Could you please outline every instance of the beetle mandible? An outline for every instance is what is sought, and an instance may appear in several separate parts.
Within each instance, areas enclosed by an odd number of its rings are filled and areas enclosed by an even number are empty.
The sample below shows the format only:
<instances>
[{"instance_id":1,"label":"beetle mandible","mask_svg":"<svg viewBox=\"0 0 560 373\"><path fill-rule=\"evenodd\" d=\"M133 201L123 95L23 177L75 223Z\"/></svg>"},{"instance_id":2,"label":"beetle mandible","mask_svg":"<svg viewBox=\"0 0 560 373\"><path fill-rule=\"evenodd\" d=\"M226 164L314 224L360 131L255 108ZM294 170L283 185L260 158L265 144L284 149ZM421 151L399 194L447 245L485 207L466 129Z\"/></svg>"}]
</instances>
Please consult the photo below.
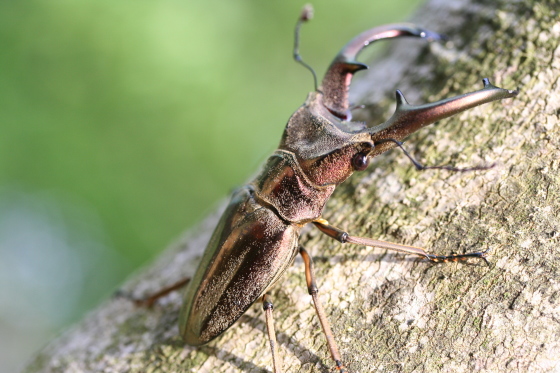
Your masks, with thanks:
<instances>
[{"instance_id":1,"label":"beetle mandible","mask_svg":"<svg viewBox=\"0 0 560 373\"><path fill-rule=\"evenodd\" d=\"M477 258L485 260L486 252L477 252L444 256L431 254L420 248L354 236L330 224L321 216L326 203L336 187L356 171L365 171L371 158L397 146L402 148L401 140L424 126L484 103L516 96L518 91L498 88L485 79L481 90L423 105L410 105L400 91L396 91L397 110L386 122L369 128L363 123L351 121L348 92L353 74L368 67L355 59L364 47L377 40L401 37L415 37L433 41L442 39L441 35L410 24L391 24L370 29L353 38L337 55L326 72L321 85L309 94L305 102L289 119L278 148L267 160L260 173L252 182L235 191L212 236L195 274L188 285L179 319L180 333L187 344L196 346L205 344L222 334L257 300L262 300L275 373L282 372L282 364L278 353L272 315L273 306L267 293L299 253L303 259L308 290L312 298L331 356L339 372L346 372L324 310L318 297L318 288L314 279L312 259L305 249L298 246L299 235L304 225L311 223L328 236L341 242L383 248L422 257L432 262L456 261ZM316 82L315 72L301 60L298 50L300 25L311 18L312 8L305 7L297 23L295 34L294 58L312 71ZM418 169L441 168L457 171L484 169L489 167L476 167L465 169L444 166L424 168L404 151ZM167 293L163 291L151 297L150 304L157 297Z\"/></svg>"}]
</instances>

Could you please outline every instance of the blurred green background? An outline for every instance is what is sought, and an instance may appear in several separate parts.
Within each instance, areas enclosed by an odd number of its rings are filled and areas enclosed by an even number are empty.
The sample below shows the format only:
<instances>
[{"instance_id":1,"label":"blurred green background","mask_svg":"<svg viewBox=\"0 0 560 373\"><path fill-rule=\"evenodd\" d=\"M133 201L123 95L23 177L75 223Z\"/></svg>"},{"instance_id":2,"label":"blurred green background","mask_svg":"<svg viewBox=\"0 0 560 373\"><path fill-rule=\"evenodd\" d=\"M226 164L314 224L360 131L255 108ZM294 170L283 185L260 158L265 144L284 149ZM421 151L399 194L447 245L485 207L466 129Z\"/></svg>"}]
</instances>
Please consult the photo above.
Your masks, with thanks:
<instances>
[{"instance_id":1,"label":"blurred green background","mask_svg":"<svg viewBox=\"0 0 560 373\"><path fill-rule=\"evenodd\" d=\"M64 326L80 318L82 314L113 292L130 272L149 261L170 242L207 213L236 186L243 184L276 146L288 117L304 100L313 83L310 73L292 61L293 28L303 2L227 1L58 1L0 1L0 372L12 372ZM357 33L379 24L405 20L418 4L419 0L395 0L390 2L329 0L315 3L315 20L303 28L301 51L306 61L315 67L320 77L341 46Z\"/></svg>"}]
</instances>

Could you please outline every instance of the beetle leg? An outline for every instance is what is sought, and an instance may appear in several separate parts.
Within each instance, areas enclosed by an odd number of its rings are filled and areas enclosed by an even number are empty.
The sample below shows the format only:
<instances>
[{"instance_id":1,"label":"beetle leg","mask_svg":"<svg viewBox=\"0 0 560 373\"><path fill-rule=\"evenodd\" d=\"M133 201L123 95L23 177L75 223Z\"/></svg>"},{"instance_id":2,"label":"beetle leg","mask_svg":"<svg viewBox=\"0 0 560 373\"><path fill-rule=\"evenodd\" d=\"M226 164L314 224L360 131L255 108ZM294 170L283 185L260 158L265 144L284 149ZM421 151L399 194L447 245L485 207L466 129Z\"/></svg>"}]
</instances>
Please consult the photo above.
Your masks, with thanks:
<instances>
[{"instance_id":1,"label":"beetle leg","mask_svg":"<svg viewBox=\"0 0 560 373\"><path fill-rule=\"evenodd\" d=\"M396 144L404 153L414 165L418 171L430 169L442 169L457 172L462 172L482 170L487 170L493 168L495 164L484 166L477 166L465 168L458 168L450 166L426 166L421 164L410 155L407 150L403 147L403 143L395 139L388 138L380 141L375 145L387 142L392 142Z\"/></svg>"},{"instance_id":2,"label":"beetle leg","mask_svg":"<svg viewBox=\"0 0 560 373\"><path fill-rule=\"evenodd\" d=\"M268 336L272 354L273 361L273 365L274 373L282 373L282 363L281 358L278 352L278 349L273 317L273 303L269 300L270 296L267 294L262 295L263 309L264 310Z\"/></svg>"},{"instance_id":3,"label":"beetle leg","mask_svg":"<svg viewBox=\"0 0 560 373\"><path fill-rule=\"evenodd\" d=\"M309 293L312 297L315 309L327 341L328 348L331 354L332 358L335 362L337 370L342 373L346 373L347 371L342 363L339 351L333 336L331 328L322 305L318 298L318 288L315 281L315 278L312 258L304 248L300 246L299 251L304 261L306 280Z\"/></svg>"},{"instance_id":4,"label":"beetle leg","mask_svg":"<svg viewBox=\"0 0 560 373\"><path fill-rule=\"evenodd\" d=\"M186 277L175 283L169 286L164 288L153 294L143 298L136 298L129 294L121 291L120 290L115 293L115 296L125 298L130 300L137 306L150 308L159 299L167 295L172 292L181 288L187 285L190 281L190 277Z\"/></svg>"},{"instance_id":5,"label":"beetle leg","mask_svg":"<svg viewBox=\"0 0 560 373\"><path fill-rule=\"evenodd\" d=\"M486 257L489 250L478 252L440 256L428 253L424 249L412 246L402 245L384 241L361 237L353 236L342 230L329 224L325 219L320 218L313 221L313 224L320 230L327 235L337 240L342 243L351 243L355 244L382 248L399 252L421 256L435 263L463 261L472 258L482 259L489 265Z\"/></svg>"}]
</instances>

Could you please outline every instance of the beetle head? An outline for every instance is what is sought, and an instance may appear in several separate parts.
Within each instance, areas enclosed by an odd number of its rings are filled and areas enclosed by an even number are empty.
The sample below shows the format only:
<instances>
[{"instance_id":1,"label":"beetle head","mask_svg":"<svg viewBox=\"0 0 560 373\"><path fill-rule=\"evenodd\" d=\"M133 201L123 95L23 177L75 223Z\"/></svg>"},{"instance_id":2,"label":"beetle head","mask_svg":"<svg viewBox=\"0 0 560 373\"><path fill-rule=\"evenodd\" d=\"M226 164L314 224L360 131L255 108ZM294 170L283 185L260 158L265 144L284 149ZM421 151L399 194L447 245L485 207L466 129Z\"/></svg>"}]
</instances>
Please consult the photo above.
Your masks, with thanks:
<instances>
[{"instance_id":1,"label":"beetle head","mask_svg":"<svg viewBox=\"0 0 560 373\"><path fill-rule=\"evenodd\" d=\"M310 93L304 105L290 118L280 145L281 149L291 151L297 156L301 166L311 181L319 185L339 184L357 170L364 170L367 166L374 147L374 142L370 132L364 123L351 121L351 113L349 109L348 92L353 74L360 70L367 69L366 65L356 61L357 56L364 47L377 40L402 36L416 36L434 40L440 37L436 34L407 24L382 26L366 31L353 39L340 51L331 64L325 75L320 88L315 92ZM298 45L298 34L300 22L296 28L296 45L294 54L297 61L309 67L299 59Z\"/></svg>"},{"instance_id":2,"label":"beetle head","mask_svg":"<svg viewBox=\"0 0 560 373\"><path fill-rule=\"evenodd\" d=\"M348 92L353 74L360 70L367 69L366 65L356 61L357 56L364 47L377 40L399 37L419 37L430 41L443 39L442 35L408 24L395 24L374 28L363 33L353 39L341 50L330 65L318 90L309 94L305 104L296 111L289 120L280 144L280 148L294 153L297 157L302 169L313 183L320 186L341 183L355 171L366 169L369 158L379 154L395 146L395 142L387 142L386 139L402 140L410 134L427 125L478 105L492 101L517 95L518 91L507 90L493 86L488 79L483 79L484 86L481 90L423 105L410 105L400 91L396 92L397 107L394 113L385 123L369 128L363 123L351 121L351 114L349 109Z\"/></svg>"},{"instance_id":3,"label":"beetle head","mask_svg":"<svg viewBox=\"0 0 560 373\"><path fill-rule=\"evenodd\" d=\"M367 165L368 159L373 147L373 142L369 133L363 131L368 129L364 123L344 121L334 115L323 103L323 95L319 92L311 92L304 105L297 110L289 120L283 135L279 148L293 152L297 157L302 169L310 180L317 185L339 184L352 174L356 170L363 170Z\"/></svg>"}]
</instances>

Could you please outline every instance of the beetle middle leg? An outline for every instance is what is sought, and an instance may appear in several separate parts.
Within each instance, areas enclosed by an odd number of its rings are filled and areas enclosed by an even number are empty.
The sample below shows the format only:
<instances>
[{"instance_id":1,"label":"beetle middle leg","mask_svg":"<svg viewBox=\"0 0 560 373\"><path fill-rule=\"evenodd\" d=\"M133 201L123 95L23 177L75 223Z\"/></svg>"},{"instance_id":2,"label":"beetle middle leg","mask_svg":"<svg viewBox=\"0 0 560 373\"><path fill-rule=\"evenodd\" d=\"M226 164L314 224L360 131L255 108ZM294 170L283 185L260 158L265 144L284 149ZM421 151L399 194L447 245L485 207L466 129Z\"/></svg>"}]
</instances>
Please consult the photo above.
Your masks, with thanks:
<instances>
[{"instance_id":1,"label":"beetle middle leg","mask_svg":"<svg viewBox=\"0 0 560 373\"><path fill-rule=\"evenodd\" d=\"M462 254L456 254L441 256L428 253L424 249L412 246L399 244L368 238L349 235L348 233L341 229L330 225L327 220L320 218L313 221L313 223L317 228L330 237L335 239L342 243L351 243L355 244L382 248L404 253L417 255L435 263L464 261L473 258L484 260L487 265L489 265L486 256L489 250Z\"/></svg>"},{"instance_id":2,"label":"beetle middle leg","mask_svg":"<svg viewBox=\"0 0 560 373\"><path fill-rule=\"evenodd\" d=\"M315 309L322 328L327 340L327 345L332 358L335 362L337 370L342 373L346 373L347 371L341 361L341 357L328 321L323 307L318 297L318 288L315 281L315 278L312 258L304 248L300 246L299 252L303 259L304 260L306 280L309 293L312 297Z\"/></svg>"}]
</instances>

